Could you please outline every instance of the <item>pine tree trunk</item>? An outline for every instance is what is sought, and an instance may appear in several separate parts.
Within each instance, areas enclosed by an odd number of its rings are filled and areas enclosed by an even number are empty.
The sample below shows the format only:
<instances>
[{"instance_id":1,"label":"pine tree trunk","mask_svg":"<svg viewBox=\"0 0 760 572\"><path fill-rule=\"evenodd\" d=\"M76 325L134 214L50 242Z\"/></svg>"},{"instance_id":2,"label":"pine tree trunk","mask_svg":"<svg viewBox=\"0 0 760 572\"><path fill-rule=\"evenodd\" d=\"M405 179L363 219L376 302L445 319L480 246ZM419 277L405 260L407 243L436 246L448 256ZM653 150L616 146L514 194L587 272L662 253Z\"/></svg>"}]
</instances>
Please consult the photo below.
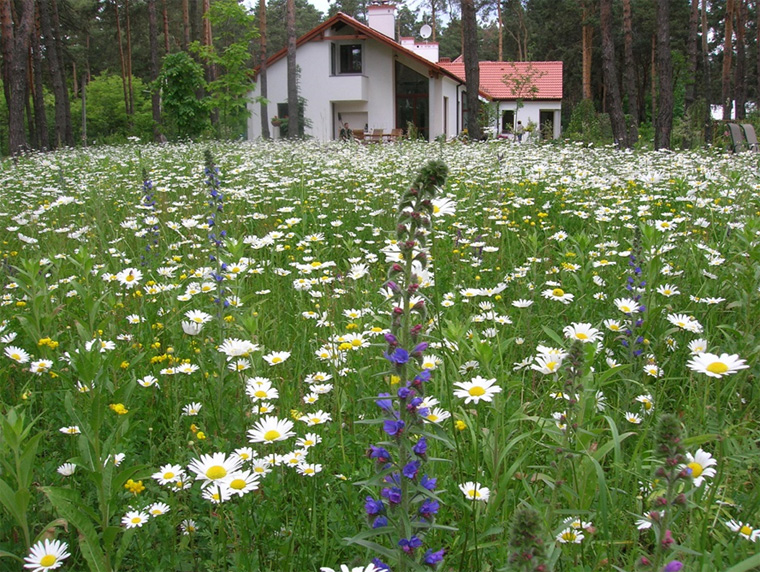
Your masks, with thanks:
<instances>
[{"instance_id":1,"label":"pine tree trunk","mask_svg":"<svg viewBox=\"0 0 760 572\"><path fill-rule=\"evenodd\" d=\"M213 36L211 22L208 16L210 9L210 0L203 0L202 5L202 44L210 48L213 46ZM212 83L216 78L216 68L214 63L208 63L205 70L207 83ZM219 109L215 106L211 111L210 117L212 125L219 131L220 119Z\"/></svg>"},{"instance_id":2,"label":"pine tree trunk","mask_svg":"<svg viewBox=\"0 0 760 572\"><path fill-rule=\"evenodd\" d=\"M158 39L158 26L157 19L156 0L148 0L149 30L150 60L150 73L151 81L155 82L159 74ZM158 90L154 90L151 95L153 126L153 136L155 142L159 142L161 138L160 124L161 126L160 97Z\"/></svg>"},{"instance_id":3,"label":"pine tree trunk","mask_svg":"<svg viewBox=\"0 0 760 572\"><path fill-rule=\"evenodd\" d=\"M182 0L183 36L182 47L183 51L187 51L188 47L191 42L191 28L190 23L189 4L189 0Z\"/></svg>"},{"instance_id":4,"label":"pine tree trunk","mask_svg":"<svg viewBox=\"0 0 760 572\"><path fill-rule=\"evenodd\" d=\"M731 73L733 50L733 28L734 0L727 0L726 4L725 21L725 30L723 54L722 79L722 92L723 120L731 120L732 97L731 94Z\"/></svg>"},{"instance_id":5,"label":"pine tree trunk","mask_svg":"<svg viewBox=\"0 0 760 572\"><path fill-rule=\"evenodd\" d=\"M299 134L298 94L297 87L296 47L295 0L287 0L286 9L287 49L287 81L288 103L288 121L287 132L289 138L297 138Z\"/></svg>"},{"instance_id":6,"label":"pine tree trunk","mask_svg":"<svg viewBox=\"0 0 760 572\"><path fill-rule=\"evenodd\" d=\"M657 71L659 91L657 114L655 124L655 149L670 149L670 142L673 118L673 107L674 103L672 65L670 46L669 5L670 0L657 0Z\"/></svg>"},{"instance_id":7,"label":"pine tree trunk","mask_svg":"<svg viewBox=\"0 0 760 572\"><path fill-rule=\"evenodd\" d=\"M736 20L736 64L734 80L734 88L736 105L736 109L735 113L736 119L745 119L746 115L745 105L746 106L747 79L745 74L746 64L745 27L747 20L747 11L746 0L736 0L735 12Z\"/></svg>"},{"instance_id":8,"label":"pine tree trunk","mask_svg":"<svg viewBox=\"0 0 760 572\"><path fill-rule=\"evenodd\" d=\"M503 61L503 31L502 8L502 0L497 0L497 20L499 37L498 38L498 61Z\"/></svg>"},{"instance_id":9,"label":"pine tree trunk","mask_svg":"<svg viewBox=\"0 0 760 572\"><path fill-rule=\"evenodd\" d=\"M12 17L11 0L0 0L0 30L3 46L3 64L7 66L9 135L9 150L11 154L20 153L28 147L24 119L24 111L27 100L27 72L29 52L34 16L34 0L21 0L21 14L15 26Z\"/></svg>"},{"instance_id":10,"label":"pine tree trunk","mask_svg":"<svg viewBox=\"0 0 760 572\"><path fill-rule=\"evenodd\" d=\"M270 139L269 120L267 98L268 94L267 83L267 29L266 6L266 0L259 0L259 22L260 44L260 59L261 63L259 76L260 98L260 107L261 135L263 139Z\"/></svg>"},{"instance_id":11,"label":"pine tree trunk","mask_svg":"<svg viewBox=\"0 0 760 572\"><path fill-rule=\"evenodd\" d=\"M30 148L39 148L35 123L35 115L32 109L33 99L34 84L33 79L32 58L31 47L28 51L27 58L26 82L27 88L25 98L25 107L27 122L27 129L29 136Z\"/></svg>"},{"instance_id":12,"label":"pine tree trunk","mask_svg":"<svg viewBox=\"0 0 760 572\"><path fill-rule=\"evenodd\" d=\"M163 23L164 43L165 55L168 55L170 52L170 43L169 20L167 6L167 0L162 0L162 11Z\"/></svg>"},{"instance_id":13,"label":"pine tree trunk","mask_svg":"<svg viewBox=\"0 0 760 572\"><path fill-rule=\"evenodd\" d=\"M622 109L622 104L618 82L615 58L614 42L612 35L612 0L600 0L600 17L604 84L609 105L609 112L614 138L617 146L629 146L627 137L625 121Z\"/></svg>"},{"instance_id":14,"label":"pine tree trunk","mask_svg":"<svg viewBox=\"0 0 760 572\"><path fill-rule=\"evenodd\" d=\"M691 107L695 99L697 71L697 54L699 23L699 7L698 0L691 0L691 7L687 45L687 71L685 80L686 82L684 99L684 103L687 110Z\"/></svg>"},{"instance_id":15,"label":"pine tree trunk","mask_svg":"<svg viewBox=\"0 0 760 572\"><path fill-rule=\"evenodd\" d=\"M583 99L592 99L591 74L592 62L593 30L593 26L590 22L591 14L592 10L589 4L589 0L584 0L582 7L582 16L583 20L582 25L582 91Z\"/></svg>"},{"instance_id":16,"label":"pine tree trunk","mask_svg":"<svg viewBox=\"0 0 760 572\"><path fill-rule=\"evenodd\" d=\"M118 4L118 0L114 0L114 4L116 27L117 41L120 60L121 74L125 107L125 112L129 117L129 94L126 77L126 66L125 57L122 40L122 34Z\"/></svg>"},{"instance_id":17,"label":"pine tree trunk","mask_svg":"<svg viewBox=\"0 0 760 572\"><path fill-rule=\"evenodd\" d=\"M702 88L703 96L707 104L705 111L704 125L705 133L705 143L710 144L712 140L711 90L711 76L708 45L708 35L709 31L707 19L707 7L706 9L707 0L702 0L701 7L702 50L703 70L704 75Z\"/></svg>"},{"instance_id":18,"label":"pine tree trunk","mask_svg":"<svg viewBox=\"0 0 760 572\"><path fill-rule=\"evenodd\" d=\"M628 100L628 112L631 122L628 135L628 143L631 147L638 139L638 126L640 118L639 99L636 78L636 67L634 62L631 0L623 0L624 49L624 69L623 76L625 92Z\"/></svg>"},{"instance_id":19,"label":"pine tree trunk","mask_svg":"<svg viewBox=\"0 0 760 572\"><path fill-rule=\"evenodd\" d=\"M64 49L57 0L51 0L53 37L57 48L58 60L58 68L60 71L62 84L65 88L61 90L61 96L63 100L62 111L62 115L64 122L63 135L66 146L74 146L73 130L70 109L69 92L67 86L66 68L64 60Z\"/></svg>"},{"instance_id":20,"label":"pine tree trunk","mask_svg":"<svg viewBox=\"0 0 760 572\"><path fill-rule=\"evenodd\" d=\"M42 58L40 40L41 32L38 18L36 18L35 27L35 31L32 35L33 75L34 80L32 93L35 113L36 129L38 137L39 148L43 150L47 150L50 144L43 93Z\"/></svg>"},{"instance_id":21,"label":"pine tree trunk","mask_svg":"<svg viewBox=\"0 0 760 572\"><path fill-rule=\"evenodd\" d=\"M479 68L476 11L474 0L461 0L462 26L464 41L463 57L465 66L465 75L467 102L467 127L470 138L480 141L481 133L479 119Z\"/></svg>"},{"instance_id":22,"label":"pine tree trunk","mask_svg":"<svg viewBox=\"0 0 760 572\"><path fill-rule=\"evenodd\" d=\"M131 122L131 118L134 114L134 98L132 82L132 56L131 33L131 25L129 0L125 0L125 4L124 8L125 14L126 32L126 56L125 63L127 82L128 110L127 112L130 117L130 124Z\"/></svg>"},{"instance_id":23,"label":"pine tree trunk","mask_svg":"<svg viewBox=\"0 0 760 572\"><path fill-rule=\"evenodd\" d=\"M60 63L58 49L53 31L51 4L49 0L39 0L41 30L44 38L48 68L50 73L55 101L55 146L68 145L73 145L73 135L67 134L67 123L70 123L70 113L67 88Z\"/></svg>"},{"instance_id":24,"label":"pine tree trunk","mask_svg":"<svg viewBox=\"0 0 760 572\"><path fill-rule=\"evenodd\" d=\"M431 4L431 26L432 30L431 41L436 42L437 27L436 23L437 19L436 8L436 0L430 0Z\"/></svg>"}]
</instances>

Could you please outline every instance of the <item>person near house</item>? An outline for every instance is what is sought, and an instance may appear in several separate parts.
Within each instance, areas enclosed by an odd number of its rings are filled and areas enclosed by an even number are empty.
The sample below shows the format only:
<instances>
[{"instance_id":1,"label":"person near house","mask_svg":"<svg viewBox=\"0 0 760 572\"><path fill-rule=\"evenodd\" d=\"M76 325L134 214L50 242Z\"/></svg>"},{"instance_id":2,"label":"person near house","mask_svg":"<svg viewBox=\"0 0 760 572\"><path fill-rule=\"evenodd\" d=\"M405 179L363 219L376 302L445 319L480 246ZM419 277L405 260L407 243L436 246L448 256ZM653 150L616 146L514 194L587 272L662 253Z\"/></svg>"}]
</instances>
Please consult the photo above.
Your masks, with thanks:
<instances>
[{"instance_id":1,"label":"person near house","mask_svg":"<svg viewBox=\"0 0 760 572\"><path fill-rule=\"evenodd\" d=\"M339 133L339 137L341 141L346 141L351 140L352 136L352 132L349 126L348 121L342 125Z\"/></svg>"},{"instance_id":2,"label":"person near house","mask_svg":"<svg viewBox=\"0 0 760 572\"><path fill-rule=\"evenodd\" d=\"M521 121L518 121L515 129L515 133L518 143L521 143L524 132L524 126L523 126Z\"/></svg>"}]
</instances>

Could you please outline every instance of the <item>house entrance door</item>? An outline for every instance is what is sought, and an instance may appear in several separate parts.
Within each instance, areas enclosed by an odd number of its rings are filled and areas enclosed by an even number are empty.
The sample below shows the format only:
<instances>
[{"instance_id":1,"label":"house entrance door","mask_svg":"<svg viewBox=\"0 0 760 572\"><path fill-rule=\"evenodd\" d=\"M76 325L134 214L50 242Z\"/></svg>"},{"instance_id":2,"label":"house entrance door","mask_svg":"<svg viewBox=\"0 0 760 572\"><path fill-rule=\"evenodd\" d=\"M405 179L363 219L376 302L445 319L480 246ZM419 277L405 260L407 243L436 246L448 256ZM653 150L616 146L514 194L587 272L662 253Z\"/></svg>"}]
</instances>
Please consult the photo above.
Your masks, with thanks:
<instances>
[{"instance_id":1,"label":"house entrance door","mask_svg":"<svg viewBox=\"0 0 760 572\"><path fill-rule=\"evenodd\" d=\"M413 124L424 138L428 139L429 93L429 79L404 65L396 61L395 68L396 121L396 127L406 131L409 123Z\"/></svg>"}]
</instances>

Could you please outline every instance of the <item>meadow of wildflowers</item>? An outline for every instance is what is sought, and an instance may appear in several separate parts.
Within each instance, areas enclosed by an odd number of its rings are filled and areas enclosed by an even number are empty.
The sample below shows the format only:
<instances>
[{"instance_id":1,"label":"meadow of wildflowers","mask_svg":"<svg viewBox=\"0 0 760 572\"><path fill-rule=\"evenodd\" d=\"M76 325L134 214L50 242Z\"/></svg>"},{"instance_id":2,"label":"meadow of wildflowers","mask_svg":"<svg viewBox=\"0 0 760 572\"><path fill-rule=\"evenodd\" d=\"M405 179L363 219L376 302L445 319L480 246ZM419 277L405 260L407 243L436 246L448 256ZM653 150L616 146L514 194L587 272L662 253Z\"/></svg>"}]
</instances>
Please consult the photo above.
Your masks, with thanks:
<instances>
[{"instance_id":1,"label":"meadow of wildflowers","mask_svg":"<svg viewBox=\"0 0 760 572\"><path fill-rule=\"evenodd\" d=\"M627 153L605 148L406 143L370 146L281 143L103 147L26 156L2 163L0 354L0 570L190 571L413 570L653 570L747 571L760 567L760 385L757 380L760 349L760 178L756 156L701 153Z\"/></svg>"}]
</instances>

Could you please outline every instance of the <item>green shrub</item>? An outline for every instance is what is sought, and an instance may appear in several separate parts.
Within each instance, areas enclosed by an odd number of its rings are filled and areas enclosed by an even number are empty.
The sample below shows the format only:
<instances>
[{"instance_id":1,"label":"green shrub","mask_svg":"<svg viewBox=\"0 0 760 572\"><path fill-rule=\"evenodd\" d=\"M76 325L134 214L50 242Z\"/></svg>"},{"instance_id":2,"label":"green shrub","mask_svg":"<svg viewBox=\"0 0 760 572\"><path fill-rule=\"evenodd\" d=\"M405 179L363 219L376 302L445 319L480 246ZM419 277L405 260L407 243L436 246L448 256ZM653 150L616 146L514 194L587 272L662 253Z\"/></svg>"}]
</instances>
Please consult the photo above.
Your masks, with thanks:
<instances>
[{"instance_id":1,"label":"green shrub","mask_svg":"<svg viewBox=\"0 0 760 572\"><path fill-rule=\"evenodd\" d=\"M86 88L86 131L88 143L104 143L109 144L126 142L128 137L137 137L146 142L153 139L153 126L150 94L146 85L138 78L131 78L134 96L134 113L130 118L126 112L122 81L119 76L105 73L93 78ZM82 128L81 121L81 99L72 99L71 112L75 141L81 141Z\"/></svg>"}]
</instances>

